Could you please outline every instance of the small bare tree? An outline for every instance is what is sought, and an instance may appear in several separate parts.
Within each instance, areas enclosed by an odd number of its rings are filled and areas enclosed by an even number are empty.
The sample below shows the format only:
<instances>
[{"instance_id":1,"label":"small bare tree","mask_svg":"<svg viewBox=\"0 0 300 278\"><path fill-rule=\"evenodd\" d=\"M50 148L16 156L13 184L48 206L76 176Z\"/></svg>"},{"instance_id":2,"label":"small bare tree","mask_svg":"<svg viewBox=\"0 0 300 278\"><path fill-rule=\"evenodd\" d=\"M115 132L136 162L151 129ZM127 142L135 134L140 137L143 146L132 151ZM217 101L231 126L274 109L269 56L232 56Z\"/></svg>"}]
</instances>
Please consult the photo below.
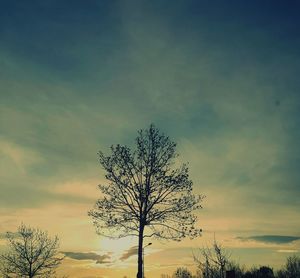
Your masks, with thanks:
<instances>
[{"instance_id":1,"label":"small bare tree","mask_svg":"<svg viewBox=\"0 0 300 278\"><path fill-rule=\"evenodd\" d=\"M176 144L152 125L148 129L140 131L136 140L136 149L132 152L129 147L119 145L111 147L111 155L108 156L99 151L100 163L106 173L106 178L110 184L98 186L104 196L96 202L95 209L88 213L93 219L98 233L110 237L115 236L119 238L131 235L138 237L138 278L143 278L143 262L142 255L144 238L153 236L161 239L179 240L186 237L194 238L202 231L194 226L197 218L193 212L201 207L202 196L195 196L192 192L192 182L189 178L188 168L185 164L178 168L174 167L176 155Z\"/></svg>"},{"instance_id":2,"label":"small bare tree","mask_svg":"<svg viewBox=\"0 0 300 278\"><path fill-rule=\"evenodd\" d=\"M2 263L1 270L2 274L7 278L12 277L49 277L55 273L55 269L59 266L63 259L63 257L58 254L59 241L58 237L50 238L46 232L26 226L23 223L18 229L18 233L7 233L6 237L8 241L8 251L5 253L0 255L1 263Z\"/></svg>"},{"instance_id":3,"label":"small bare tree","mask_svg":"<svg viewBox=\"0 0 300 278\"><path fill-rule=\"evenodd\" d=\"M222 247L220 243L219 243L214 239L213 243L212 248L202 248L199 255L194 255L194 259L196 262L204 277L205 278L223 278L225 277L226 267L230 262L230 253Z\"/></svg>"},{"instance_id":4,"label":"small bare tree","mask_svg":"<svg viewBox=\"0 0 300 278\"><path fill-rule=\"evenodd\" d=\"M293 255L295 256L289 256L286 261L285 267L277 272L277 276L275 277L282 278L287 278L300 277L300 256L299 256Z\"/></svg>"}]
</instances>

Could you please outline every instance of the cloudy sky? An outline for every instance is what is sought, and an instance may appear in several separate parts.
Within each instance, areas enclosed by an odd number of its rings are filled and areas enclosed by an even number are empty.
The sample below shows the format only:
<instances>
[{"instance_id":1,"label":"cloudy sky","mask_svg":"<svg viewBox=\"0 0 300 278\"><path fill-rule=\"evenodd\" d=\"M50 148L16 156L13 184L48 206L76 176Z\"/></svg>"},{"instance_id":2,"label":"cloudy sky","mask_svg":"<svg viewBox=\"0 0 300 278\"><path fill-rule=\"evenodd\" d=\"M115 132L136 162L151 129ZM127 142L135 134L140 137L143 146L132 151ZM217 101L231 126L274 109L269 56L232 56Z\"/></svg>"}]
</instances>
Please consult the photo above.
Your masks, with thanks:
<instances>
[{"instance_id":1,"label":"cloudy sky","mask_svg":"<svg viewBox=\"0 0 300 278\"><path fill-rule=\"evenodd\" d=\"M190 174L196 192L207 196L199 213L198 226L203 228L203 236L197 240L178 243L153 241L146 252L147 276L157 278L160 273L170 273L178 266L184 265L193 268L192 248L209 245L214 236L233 253L231 257L243 264L266 264L277 267L283 264L287 255L300 251L300 184L300 97L299 93L300 83L300 32L299 3L295 1L119 1L67 1L61 0L3 1L0 6L0 235L8 230L15 231L21 222L47 230L61 239L61 249L67 257L60 271L73 277L134 277L136 268L135 239L124 239L116 243L98 236L86 212L92 208L99 194L97 184L106 182L96 156L99 150L106 151L110 145L118 143L132 145L138 130L153 123L177 143L181 161L189 162ZM2 250L5 243L1 235L0 240Z\"/></svg>"}]
</instances>

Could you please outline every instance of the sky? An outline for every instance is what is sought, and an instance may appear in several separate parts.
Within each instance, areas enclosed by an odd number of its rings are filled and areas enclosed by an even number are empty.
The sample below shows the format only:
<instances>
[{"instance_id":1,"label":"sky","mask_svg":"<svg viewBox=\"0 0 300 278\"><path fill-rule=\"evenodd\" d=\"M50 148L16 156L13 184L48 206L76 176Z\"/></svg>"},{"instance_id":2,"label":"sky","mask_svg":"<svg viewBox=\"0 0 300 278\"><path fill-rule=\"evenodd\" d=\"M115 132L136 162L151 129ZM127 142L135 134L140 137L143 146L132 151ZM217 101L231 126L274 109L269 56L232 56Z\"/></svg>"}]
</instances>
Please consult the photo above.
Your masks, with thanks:
<instances>
[{"instance_id":1,"label":"sky","mask_svg":"<svg viewBox=\"0 0 300 278\"><path fill-rule=\"evenodd\" d=\"M283 1L156 1L100 1L33 0L27 1L1 0L0 5L0 244L0 251L6 247L3 236L6 231L15 231L22 222L60 236L60 250L67 256L58 273L80 278L136 277L136 239L129 238L113 241L98 236L87 213L101 195L96 185L105 183L104 173L99 164L97 154L99 150L108 152L110 145L118 143L133 146L137 131L153 123L177 143L180 162L188 162L195 193L207 195L198 214L198 226L204 230L202 236L192 241L188 240L179 243L150 240L153 244L146 249L146 276L156 278L163 273L172 273L177 266L186 266L195 270L192 253L202 247L210 245L214 237L231 252L234 260L246 265L268 265L277 268L283 265L287 256L300 253L300 171L300 97L299 93L300 83L300 30L299 3L293 0Z\"/></svg>"}]
</instances>

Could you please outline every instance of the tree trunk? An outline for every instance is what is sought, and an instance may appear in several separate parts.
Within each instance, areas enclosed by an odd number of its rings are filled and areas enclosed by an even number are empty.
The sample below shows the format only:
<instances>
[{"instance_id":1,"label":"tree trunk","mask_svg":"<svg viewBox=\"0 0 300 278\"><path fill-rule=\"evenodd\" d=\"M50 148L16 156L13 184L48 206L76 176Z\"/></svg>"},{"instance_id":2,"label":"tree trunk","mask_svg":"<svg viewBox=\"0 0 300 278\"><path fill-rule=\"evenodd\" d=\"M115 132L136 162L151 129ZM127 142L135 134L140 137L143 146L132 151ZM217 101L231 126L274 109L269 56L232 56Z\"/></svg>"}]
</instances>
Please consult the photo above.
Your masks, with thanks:
<instances>
[{"instance_id":1,"label":"tree trunk","mask_svg":"<svg viewBox=\"0 0 300 278\"><path fill-rule=\"evenodd\" d=\"M144 278L143 271L143 240L144 226L142 225L140 225L139 234L138 252L138 267L137 278Z\"/></svg>"},{"instance_id":2,"label":"tree trunk","mask_svg":"<svg viewBox=\"0 0 300 278\"><path fill-rule=\"evenodd\" d=\"M29 278L33 278L32 267L32 263L29 263Z\"/></svg>"}]
</instances>

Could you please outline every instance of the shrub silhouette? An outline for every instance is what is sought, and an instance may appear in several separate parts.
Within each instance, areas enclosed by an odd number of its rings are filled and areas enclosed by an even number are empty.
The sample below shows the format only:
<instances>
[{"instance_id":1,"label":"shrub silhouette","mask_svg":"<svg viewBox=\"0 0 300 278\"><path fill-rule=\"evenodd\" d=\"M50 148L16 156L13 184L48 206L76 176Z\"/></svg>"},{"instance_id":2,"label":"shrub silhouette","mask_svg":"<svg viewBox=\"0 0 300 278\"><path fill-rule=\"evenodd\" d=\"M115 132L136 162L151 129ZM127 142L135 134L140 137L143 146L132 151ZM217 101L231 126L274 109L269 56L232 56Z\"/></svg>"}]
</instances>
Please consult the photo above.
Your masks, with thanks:
<instances>
[{"instance_id":1,"label":"shrub silhouette","mask_svg":"<svg viewBox=\"0 0 300 278\"><path fill-rule=\"evenodd\" d=\"M191 273L187 268L179 267L180 268L176 268L178 269L173 273L172 278L192 278L192 274Z\"/></svg>"}]
</instances>

